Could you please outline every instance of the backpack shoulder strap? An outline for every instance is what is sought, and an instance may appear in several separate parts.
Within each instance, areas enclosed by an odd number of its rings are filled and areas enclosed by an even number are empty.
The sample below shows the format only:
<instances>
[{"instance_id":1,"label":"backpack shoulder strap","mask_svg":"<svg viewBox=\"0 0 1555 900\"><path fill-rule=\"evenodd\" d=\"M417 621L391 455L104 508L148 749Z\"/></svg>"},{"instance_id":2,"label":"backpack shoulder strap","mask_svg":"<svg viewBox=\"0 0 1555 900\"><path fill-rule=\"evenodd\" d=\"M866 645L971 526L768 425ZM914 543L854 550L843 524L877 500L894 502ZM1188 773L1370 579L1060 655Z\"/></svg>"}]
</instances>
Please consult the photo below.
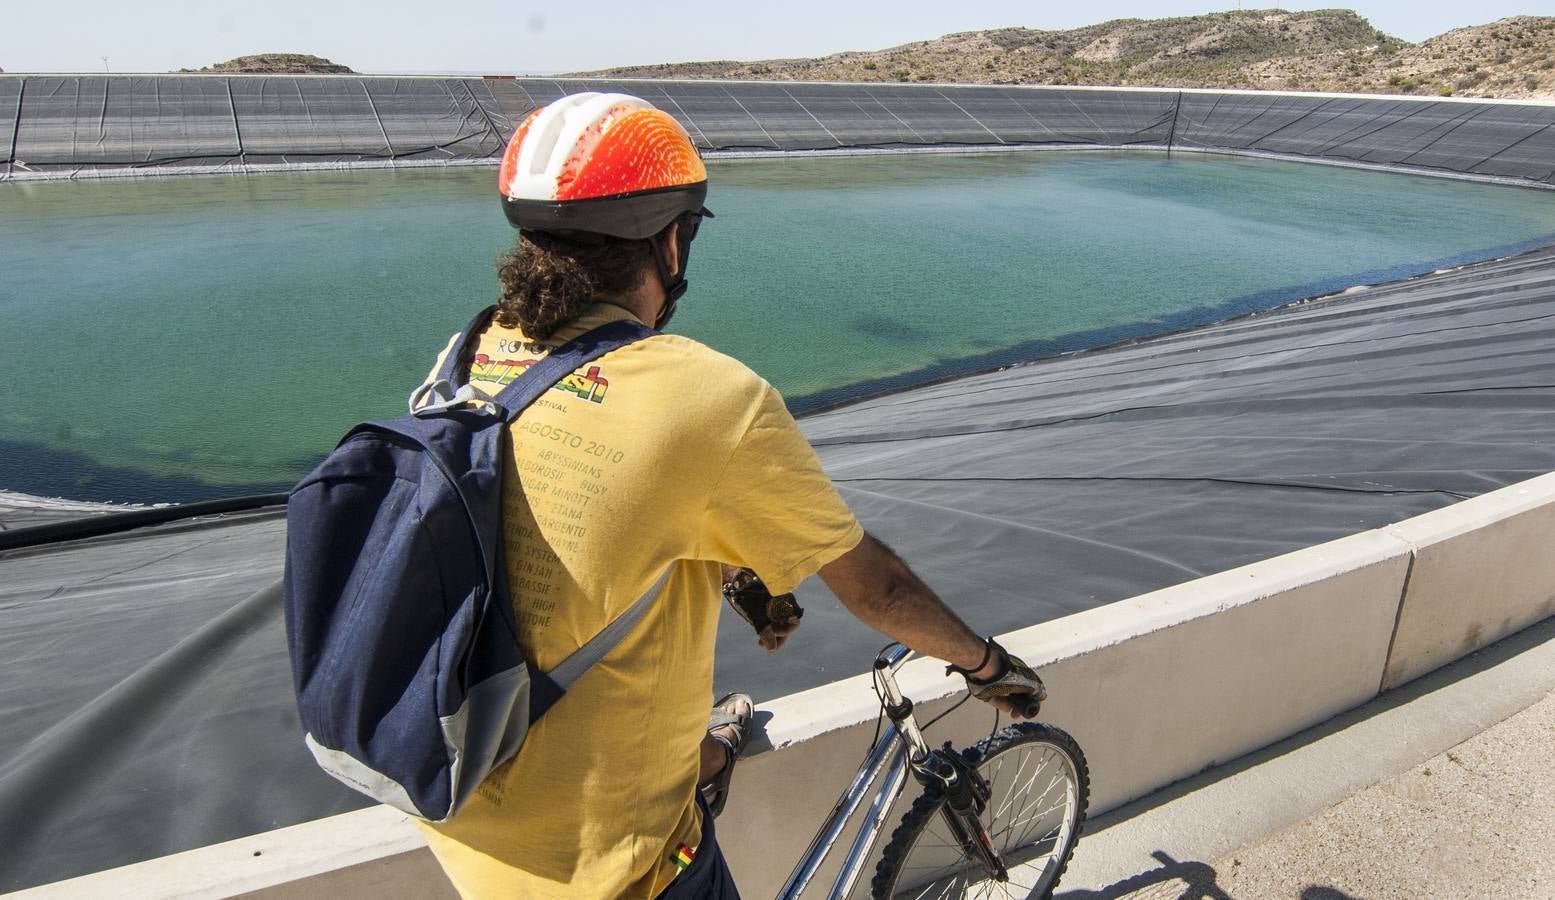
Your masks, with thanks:
<instances>
[{"instance_id":1,"label":"backpack shoulder strap","mask_svg":"<svg viewBox=\"0 0 1555 900\"><path fill-rule=\"evenodd\" d=\"M613 350L659 333L631 319L622 319L602 325L555 349L502 391L494 400L510 423L542 394L580 366ZM530 718L532 723L558 701L577 680L613 650L646 615L662 592L671 570L667 568L648 591L602 630L548 672L531 671L532 683Z\"/></svg>"},{"instance_id":2,"label":"backpack shoulder strap","mask_svg":"<svg viewBox=\"0 0 1555 900\"><path fill-rule=\"evenodd\" d=\"M488 306L474 317L461 333L458 339L445 357L435 378L457 387L456 378L464 361L468 356L473 344L490 321L496 310L496 306Z\"/></svg>"},{"instance_id":3,"label":"backpack shoulder strap","mask_svg":"<svg viewBox=\"0 0 1555 900\"><path fill-rule=\"evenodd\" d=\"M413 416L426 415L462 405L471 401L487 401L487 397L470 386L456 381L479 336L494 315L496 306L489 306L476 315L457 337L443 359L436 373L428 380L417 387L407 398L408 413Z\"/></svg>"},{"instance_id":4,"label":"backpack shoulder strap","mask_svg":"<svg viewBox=\"0 0 1555 900\"><path fill-rule=\"evenodd\" d=\"M601 631L548 672L542 672L530 665L531 685L529 719L531 724L536 721L567 693L570 687L614 649L634 627L641 621L660 595L669 577L671 569L667 567L652 587L628 609L621 614Z\"/></svg>"},{"instance_id":5,"label":"backpack shoulder strap","mask_svg":"<svg viewBox=\"0 0 1555 900\"><path fill-rule=\"evenodd\" d=\"M597 327L553 350L500 392L492 401L502 409L506 420L511 423L537 398L579 367L611 351L659 333L631 319L620 319Z\"/></svg>"},{"instance_id":6,"label":"backpack shoulder strap","mask_svg":"<svg viewBox=\"0 0 1555 900\"><path fill-rule=\"evenodd\" d=\"M662 591L671 571L667 568L647 592L601 631L546 674L563 691L568 689L585 673L613 650L638 622L642 620Z\"/></svg>"}]
</instances>

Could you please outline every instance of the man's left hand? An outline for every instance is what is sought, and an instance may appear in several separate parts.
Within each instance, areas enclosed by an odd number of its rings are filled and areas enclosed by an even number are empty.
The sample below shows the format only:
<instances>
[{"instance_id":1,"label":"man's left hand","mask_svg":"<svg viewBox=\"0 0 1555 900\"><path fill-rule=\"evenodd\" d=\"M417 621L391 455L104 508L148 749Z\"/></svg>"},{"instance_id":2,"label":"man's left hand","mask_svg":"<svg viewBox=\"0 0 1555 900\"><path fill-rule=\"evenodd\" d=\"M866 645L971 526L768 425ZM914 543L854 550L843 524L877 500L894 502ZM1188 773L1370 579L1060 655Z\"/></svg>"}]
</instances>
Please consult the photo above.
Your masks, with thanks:
<instances>
[{"instance_id":1,"label":"man's left hand","mask_svg":"<svg viewBox=\"0 0 1555 900\"><path fill-rule=\"evenodd\" d=\"M758 637L759 642L769 653L773 653L782 647L787 638L797 630L800 624L800 620L795 618L781 625L774 623L763 629Z\"/></svg>"},{"instance_id":2,"label":"man's left hand","mask_svg":"<svg viewBox=\"0 0 1555 900\"><path fill-rule=\"evenodd\" d=\"M773 596L755 573L747 569L725 567L723 593L730 604L757 632L759 643L769 652L776 652L799 626L803 611L791 593Z\"/></svg>"}]
</instances>

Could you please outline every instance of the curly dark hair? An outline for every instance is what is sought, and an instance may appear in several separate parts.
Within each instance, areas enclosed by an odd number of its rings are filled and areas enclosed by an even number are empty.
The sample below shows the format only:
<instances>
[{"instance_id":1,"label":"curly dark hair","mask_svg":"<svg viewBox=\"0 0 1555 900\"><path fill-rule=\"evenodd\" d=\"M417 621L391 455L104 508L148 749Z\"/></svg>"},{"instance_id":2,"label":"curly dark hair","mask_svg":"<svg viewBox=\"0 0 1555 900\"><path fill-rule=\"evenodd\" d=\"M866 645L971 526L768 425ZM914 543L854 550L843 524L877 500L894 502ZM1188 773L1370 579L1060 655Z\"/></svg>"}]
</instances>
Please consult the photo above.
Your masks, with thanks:
<instances>
[{"instance_id":1,"label":"curly dark hair","mask_svg":"<svg viewBox=\"0 0 1555 900\"><path fill-rule=\"evenodd\" d=\"M577 316L588 305L599 300L632 292L653 269L649 242L592 235L569 238L547 233L523 230L514 248L498 258L498 276L502 290L495 321L505 327L519 327L530 340L548 339L560 325Z\"/></svg>"}]
</instances>

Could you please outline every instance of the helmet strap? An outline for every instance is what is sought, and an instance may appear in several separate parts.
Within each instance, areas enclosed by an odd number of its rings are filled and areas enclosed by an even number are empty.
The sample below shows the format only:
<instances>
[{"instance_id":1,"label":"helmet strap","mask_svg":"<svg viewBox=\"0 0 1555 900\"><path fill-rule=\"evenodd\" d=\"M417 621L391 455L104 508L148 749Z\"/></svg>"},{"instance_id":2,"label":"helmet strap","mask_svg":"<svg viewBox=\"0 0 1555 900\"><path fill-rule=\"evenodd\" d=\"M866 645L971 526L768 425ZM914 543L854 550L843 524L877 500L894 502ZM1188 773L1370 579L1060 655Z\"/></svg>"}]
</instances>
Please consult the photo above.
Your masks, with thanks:
<instances>
[{"instance_id":1,"label":"helmet strap","mask_svg":"<svg viewBox=\"0 0 1555 900\"><path fill-rule=\"evenodd\" d=\"M661 331L666 327L676 311L678 301L688 288L688 282L684 275L689 261L691 237L678 241L677 249L679 264L677 273L671 274L658 245L654 239L648 239L651 254L667 299L653 327Z\"/></svg>"}]
</instances>

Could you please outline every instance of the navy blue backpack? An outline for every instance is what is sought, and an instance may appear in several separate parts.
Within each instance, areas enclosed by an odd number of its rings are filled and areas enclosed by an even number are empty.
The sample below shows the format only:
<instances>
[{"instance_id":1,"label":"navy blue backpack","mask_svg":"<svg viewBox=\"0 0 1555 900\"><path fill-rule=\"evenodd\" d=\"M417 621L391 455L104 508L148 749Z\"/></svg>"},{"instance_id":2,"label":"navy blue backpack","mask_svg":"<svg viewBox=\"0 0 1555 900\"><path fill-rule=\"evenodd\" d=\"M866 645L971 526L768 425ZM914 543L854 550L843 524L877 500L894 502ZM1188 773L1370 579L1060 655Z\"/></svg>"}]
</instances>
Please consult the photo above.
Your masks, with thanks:
<instances>
[{"instance_id":1,"label":"navy blue backpack","mask_svg":"<svg viewBox=\"0 0 1555 900\"><path fill-rule=\"evenodd\" d=\"M656 332L628 319L606 324L552 351L493 398L459 382L462 362L494 312L488 307L464 330L433 382L412 395L410 416L356 425L325 460L293 489L288 500L284 602L288 643L306 744L326 772L380 801L428 821L444 821L456 812L491 771L516 755L529 727L646 614L664 579L597 636L548 673L536 670L519 645L504 563L500 485L505 428L539 396L584 363Z\"/></svg>"}]
</instances>

